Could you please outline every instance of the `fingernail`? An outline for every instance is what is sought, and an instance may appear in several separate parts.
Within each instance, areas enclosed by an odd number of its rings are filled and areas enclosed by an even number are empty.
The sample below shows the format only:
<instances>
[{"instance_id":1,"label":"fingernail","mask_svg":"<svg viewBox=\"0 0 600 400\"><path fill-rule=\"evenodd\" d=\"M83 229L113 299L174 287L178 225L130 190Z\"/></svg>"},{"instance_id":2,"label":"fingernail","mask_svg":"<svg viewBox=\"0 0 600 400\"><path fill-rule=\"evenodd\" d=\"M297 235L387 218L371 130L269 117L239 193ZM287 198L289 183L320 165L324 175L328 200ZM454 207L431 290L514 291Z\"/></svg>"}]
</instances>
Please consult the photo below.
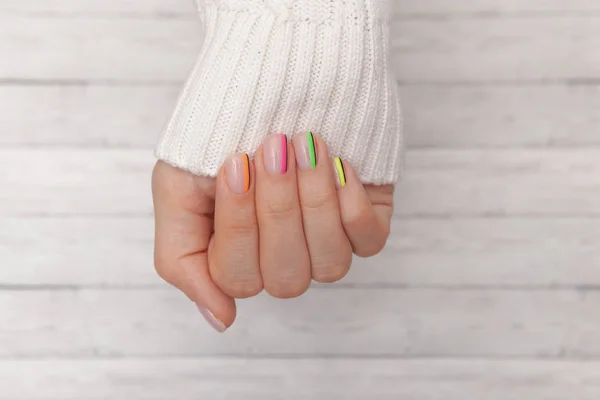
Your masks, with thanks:
<instances>
[{"instance_id":1,"label":"fingernail","mask_svg":"<svg viewBox=\"0 0 600 400\"><path fill-rule=\"evenodd\" d=\"M334 168L337 176L336 183L338 187L339 188L343 188L346 184L346 177L345 173L344 166L342 159L338 157L334 157Z\"/></svg>"},{"instance_id":2,"label":"fingernail","mask_svg":"<svg viewBox=\"0 0 600 400\"><path fill-rule=\"evenodd\" d=\"M285 174L288 168L288 149L287 136L282 134L274 134L267 137L264 142L263 153L265 167L270 174L274 175Z\"/></svg>"},{"instance_id":3,"label":"fingernail","mask_svg":"<svg viewBox=\"0 0 600 400\"><path fill-rule=\"evenodd\" d=\"M221 333L225 332L227 328L226 327L224 323L216 318L209 310L202 306L198 305L197 306L197 307L200 312L206 320L217 332Z\"/></svg>"},{"instance_id":4,"label":"fingernail","mask_svg":"<svg viewBox=\"0 0 600 400\"><path fill-rule=\"evenodd\" d=\"M239 194L246 193L250 187L250 161L247 154L237 154L228 158L225 164L225 171L228 184L232 192Z\"/></svg>"},{"instance_id":5,"label":"fingernail","mask_svg":"<svg viewBox=\"0 0 600 400\"><path fill-rule=\"evenodd\" d=\"M312 132L308 132L305 134L297 135L294 139L294 146L298 167L302 170L306 170L316 168L317 162L317 157L316 142Z\"/></svg>"}]
</instances>

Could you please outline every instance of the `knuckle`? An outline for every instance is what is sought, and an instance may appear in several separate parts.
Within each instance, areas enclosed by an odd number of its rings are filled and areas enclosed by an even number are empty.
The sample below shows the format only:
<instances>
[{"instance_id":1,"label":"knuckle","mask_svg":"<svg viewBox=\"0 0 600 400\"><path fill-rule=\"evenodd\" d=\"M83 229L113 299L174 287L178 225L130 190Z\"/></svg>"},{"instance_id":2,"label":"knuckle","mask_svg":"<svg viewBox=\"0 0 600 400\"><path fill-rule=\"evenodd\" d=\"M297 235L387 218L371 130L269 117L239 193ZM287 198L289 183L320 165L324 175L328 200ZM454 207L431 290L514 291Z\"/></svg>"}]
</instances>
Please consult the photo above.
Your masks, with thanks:
<instances>
[{"instance_id":1,"label":"knuckle","mask_svg":"<svg viewBox=\"0 0 600 400\"><path fill-rule=\"evenodd\" d=\"M372 217L372 213L367 205L364 205L348 212L343 215L343 222L345 227L352 230L356 229L360 229L365 226L370 225Z\"/></svg>"},{"instance_id":2,"label":"knuckle","mask_svg":"<svg viewBox=\"0 0 600 400\"><path fill-rule=\"evenodd\" d=\"M237 238L244 238L255 237L258 233L258 229L256 223L254 221L247 223L239 223L228 225L219 226L218 232L217 230L215 235L219 235L219 237L227 238L229 241L233 241Z\"/></svg>"},{"instance_id":3,"label":"knuckle","mask_svg":"<svg viewBox=\"0 0 600 400\"><path fill-rule=\"evenodd\" d=\"M158 252L155 252L154 257L154 263L155 269L157 273L163 280L172 285L177 285L177 276L175 268L172 267L173 263L171 259L162 254Z\"/></svg>"},{"instance_id":4,"label":"knuckle","mask_svg":"<svg viewBox=\"0 0 600 400\"><path fill-rule=\"evenodd\" d=\"M229 244L227 252L211 253L209 256L209 264L210 276L217 286L226 294L231 297L238 298L247 298L252 297L260 293L263 288L263 284L258 265L259 264L255 264L253 255L255 248L254 244L244 245L238 242L237 246ZM229 257L232 253L236 255L244 255L240 257Z\"/></svg>"},{"instance_id":5,"label":"knuckle","mask_svg":"<svg viewBox=\"0 0 600 400\"><path fill-rule=\"evenodd\" d=\"M342 280L349 272L352 262L352 255L350 251L349 254L338 257L337 262L326 264L317 264L313 265L313 278L316 282L323 283L333 283Z\"/></svg>"},{"instance_id":6,"label":"knuckle","mask_svg":"<svg viewBox=\"0 0 600 400\"><path fill-rule=\"evenodd\" d=\"M277 201L265 201L264 207L262 210L262 214L265 218L278 221L281 220L287 220L293 217L297 210L297 204L291 199L284 199Z\"/></svg>"},{"instance_id":7,"label":"knuckle","mask_svg":"<svg viewBox=\"0 0 600 400\"><path fill-rule=\"evenodd\" d=\"M359 248L354 251L357 256L365 258L374 256L380 253L385 247L387 243L387 237L383 236L379 238L374 238L370 240Z\"/></svg>"},{"instance_id":8,"label":"knuckle","mask_svg":"<svg viewBox=\"0 0 600 400\"><path fill-rule=\"evenodd\" d=\"M275 298L282 299L291 299L299 297L305 293L310 286L310 278L305 280L299 280L291 282L273 282L269 284L270 285L265 284L265 289L267 293L271 296Z\"/></svg>"},{"instance_id":9,"label":"knuckle","mask_svg":"<svg viewBox=\"0 0 600 400\"><path fill-rule=\"evenodd\" d=\"M382 227L382 239L383 245L384 247L391 234L391 221L387 223Z\"/></svg>"},{"instance_id":10,"label":"knuckle","mask_svg":"<svg viewBox=\"0 0 600 400\"><path fill-rule=\"evenodd\" d=\"M219 284L219 286L224 293L231 297L239 299L245 299L253 297L261 293L263 289L263 283L259 276L253 278L247 279L238 279L234 278L230 280L223 284Z\"/></svg>"},{"instance_id":11,"label":"knuckle","mask_svg":"<svg viewBox=\"0 0 600 400\"><path fill-rule=\"evenodd\" d=\"M365 254L361 257L371 257L376 255L383 251L386 246L391 233L391 225L392 224L388 223L381 227L380 228L379 234L374 236L370 242L370 244L365 250Z\"/></svg>"},{"instance_id":12,"label":"knuckle","mask_svg":"<svg viewBox=\"0 0 600 400\"><path fill-rule=\"evenodd\" d=\"M303 196L302 201L302 205L303 209L307 210L311 210L327 208L335 203L332 202L336 199L328 193L324 192L315 192L317 193L312 193L308 195Z\"/></svg>"},{"instance_id":13,"label":"knuckle","mask_svg":"<svg viewBox=\"0 0 600 400\"><path fill-rule=\"evenodd\" d=\"M332 283L337 282L341 280L348 274L350 267L342 264L334 265L333 266L317 268L314 271L313 279L317 282L322 283Z\"/></svg>"},{"instance_id":14,"label":"knuckle","mask_svg":"<svg viewBox=\"0 0 600 400\"><path fill-rule=\"evenodd\" d=\"M229 229L250 230L256 228L257 221L256 220L255 209L253 205L250 207L243 206L245 207L236 206L235 209L234 214L229 213L228 218L219 218L221 224L225 226L225 228Z\"/></svg>"}]
</instances>

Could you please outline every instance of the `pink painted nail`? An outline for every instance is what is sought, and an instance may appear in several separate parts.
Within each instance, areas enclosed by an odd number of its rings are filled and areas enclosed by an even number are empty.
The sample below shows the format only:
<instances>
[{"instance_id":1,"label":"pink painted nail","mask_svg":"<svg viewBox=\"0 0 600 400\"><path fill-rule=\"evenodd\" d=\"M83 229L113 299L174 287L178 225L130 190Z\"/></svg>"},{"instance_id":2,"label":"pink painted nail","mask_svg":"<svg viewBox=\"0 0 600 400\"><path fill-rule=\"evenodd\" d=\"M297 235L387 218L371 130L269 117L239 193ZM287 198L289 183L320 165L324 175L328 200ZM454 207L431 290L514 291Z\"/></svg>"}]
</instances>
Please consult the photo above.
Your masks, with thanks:
<instances>
[{"instance_id":1,"label":"pink painted nail","mask_svg":"<svg viewBox=\"0 0 600 400\"><path fill-rule=\"evenodd\" d=\"M206 308L197 304L197 307L200 312L206 320L217 332L221 333L225 332L227 328L223 322L219 320Z\"/></svg>"},{"instance_id":2,"label":"pink painted nail","mask_svg":"<svg viewBox=\"0 0 600 400\"><path fill-rule=\"evenodd\" d=\"M287 136L282 134L274 134L267 137L264 142L263 152L265 169L271 174L273 175L286 174L288 167L288 149Z\"/></svg>"}]
</instances>

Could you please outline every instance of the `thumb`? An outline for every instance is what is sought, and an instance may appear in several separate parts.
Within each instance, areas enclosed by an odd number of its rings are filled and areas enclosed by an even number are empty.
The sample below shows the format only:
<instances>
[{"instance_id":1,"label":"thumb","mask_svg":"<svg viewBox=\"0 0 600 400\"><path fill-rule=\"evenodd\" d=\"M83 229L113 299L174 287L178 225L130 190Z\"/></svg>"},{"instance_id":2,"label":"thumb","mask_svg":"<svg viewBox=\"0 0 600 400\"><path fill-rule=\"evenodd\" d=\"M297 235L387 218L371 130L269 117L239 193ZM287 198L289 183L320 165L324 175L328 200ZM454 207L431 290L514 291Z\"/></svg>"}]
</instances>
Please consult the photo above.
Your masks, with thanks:
<instances>
[{"instance_id":1,"label":"thumb","mask_svg":"<svg viewBox=\"0 0 600 400\"><path fill-rule=\"evenodd\" d=\"M233 324L236 314L235 300L225 294L215 285L210 276L207 256L213 230L215 190L215 179L196 176L159 161L154 168L152 179L152 186L155 214L155 266L159 274L164 280L183 291L197 307L213 328L222 333Z\"/></svg>"}]
</instances>

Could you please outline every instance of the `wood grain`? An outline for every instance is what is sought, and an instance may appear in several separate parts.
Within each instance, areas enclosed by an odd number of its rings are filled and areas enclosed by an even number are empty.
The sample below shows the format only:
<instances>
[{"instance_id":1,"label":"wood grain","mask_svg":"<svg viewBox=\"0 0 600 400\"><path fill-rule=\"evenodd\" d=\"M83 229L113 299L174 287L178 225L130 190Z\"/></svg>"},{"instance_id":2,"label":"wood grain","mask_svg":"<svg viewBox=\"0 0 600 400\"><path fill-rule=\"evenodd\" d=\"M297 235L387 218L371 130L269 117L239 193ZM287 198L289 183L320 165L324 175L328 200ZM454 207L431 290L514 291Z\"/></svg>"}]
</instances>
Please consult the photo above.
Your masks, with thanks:
<instances>
[{"instance_id":1,"label":"wood grain","mask_svg":"<svg viewBox=\"0 0 600 400\"><path fill-rule=\"evenodd\" d=\"M346 287L354 288L399 286L403 287L496 288L500 289L519 288L543 289L564 288L591 288L600 286L600 226L597 219L529 219L517 218L495 219L478 218L474 219L407 219L394 221L388 246L380 256L370 259L355 258L351 273L340 283ZM153 220L149 218L3 218L0 228L0 257L5 267L0 269L0 287L13 288L26 287L43 288L50 284L59 287L148 287L165 287L153 269Z\"/></svg>"},{"instance_id":2,"label":"wood grain","mask_svg":"<svg viewBox=\"0 0 600 400\"><path fill-rule=\"evenodd\" d=\"M410 147L438 147L442 148L479 147L549 147L598 146L600 142L600 114L600 85L560 85L504 86L500 85L466 86L410 86L400 87L405 121L405 134Z\"/></svg>"},{"instance_id":3,"label":"wood grain","mask_svg":"<svg viewBox=\"0 0 600 400\"><path fill-rule=\"evenodd\" d=\"M524 216L597 217L600 213L600 150L583 149L557 150L412 150L407 155L407 171L396 192L396 215L406 217L475 217ZM0 150L0 169L7 172L0 174L0 213L5 216L26 215L149 215L152 210L149 181L154 159L149 150L28 149ZM36 159L25 168L13 168L27 159Z\"/></svg>"},{"instance_id":4,"label":"wood grain","mask_svg":"<svg viewBox=\"0 0 600 400\"><path fill-rule=\"evenodd\" d=\"M392 40L392 49L396 76L404 83L464 83L475 84L497 82L514 84L520 82L597 82L600 77L600 53L594 50L600 47L600 16L557 16L541 19L520 18L484 19L475 18L434 20L422 19L405 21L395 25ZM201 27L197 20L162 20L132 19L15 17L0 17L0 52L5 56L0 66L0 80L73 81L178 82L185 78L201 46Z\"/></svg>"},{"instance_id":5,"label":"wood grain","mask_svg":"<svg viewBox=\"0 0 600 400\"><path fill-rule=\"evenodd\" d=\"M59 18L12 16L0 15L0 52L3 56L3 61L0 65L0 80L59 80L71 82L86 81L108 81L119 80L145 82L183 80L191 68L202 43L202 31L199 21L193 20L147 19Z\"/></svg>"},{"instance_id":6,"label":"wood grain","mask_svg":"<svg viewBox=\"0 0 600 400\"><path fill-rule=\"evenodd\" d=\"M0 211L5 215L25 214L46 215L59 214L65 216L78 213L96 215L117 214L140 214L149 215L152 211L150 184L151 171L155 161L151 151L120 150L116 151L66 149L48 150L0 150L0 154L5 155L0 162L5 171L0 177L0 184L6 184L6 190L0 192ZM36 159L26 168L14 168L18 163L29 158Z\"/></svg>"},{"instance_id":7,"label":"wood grain","mask_svg":"<svg viewBox=\"0 0 600 400\"><path fill-rule=\"evenodd\" d=\"M406 140L410 148L466 148L591 146L600 146L600 115L600 85L547 85L522 87L512 86L446 86L410 85L401 87L404 111ZM10 99L0 109L0 131L20 133L0 135L0 144L15 146L63 146L151 148L156 142L164 124L174 107L181 83L169 85L129 86L83 85L28 86L10 85L0 86L0 98Z\"/></svg>"},{"instance_id":8,"label":"wood grain","mask_svg":"<svg viewBox=\"0 0 600 400\"><path fill-rule=\"evenodd\" d=\"M543 14L546 12L558 12L563 13L577 11L596 11L600 10L600 4L594 0L506 0L502 1L492 0L456 0L452 1L442 0L392 0L397 10L401 14L443 14L466 13L470 14L485 13L485 16L508 13L528 12L534 14Z\"/></svg>"},{"instance_id":9,"label":"wood grain","mask_svg":"<svg viewBox=\"0 0 600 400\"><path fill-rule=\"evenodd\" d=\"M592 50L600 47L600 17L569 17L558 16L541 19L519 18L486 19L472 18L452 20L411 20L396 24L392 38L392 52L396 75L402 82L423 82L444 84L456 82L472 84L490 82L513 84L524 81L540 83L560 81L575 82L596 82L600 76L600 54Z\"/></svg>"},{"instance_id":10,"label":"wood grain","mask_svg":"<svg viewBox=\"0 0 600 400\"><path fill-rule=\"evenodd\" d=\"M332 360L265 360L209 359L64 360L16 361L0 361L0 381L12 382L0 394L1 400L103 400L107 399L154 400L173 398L188 400L207 398L218 400L243 400L260 398L266 400L312 400L316 399L353 400L375 399L382 400L454 400L475 399L498 400L561 400L565 399L596 400L600 394L600 364L596 362L458 360L454 359L432 360L372 360L356 359Z\"/></svg>"},{"instance_id":11,"label":"wood grain","mask_svg":"<svg viewBox=\"0 0 600 400\"><path fill-rule=\"evenodd\" d=\"M336 290L313 290L298 299L282 302L264 295L238 302L238 321L227 335L216 334L206 323L189 300L175 289L165 290L0 291L0 303L4 310L0 317L0 357L93 357L240 355L303 356L332 355L386 357L460 357L600 357L600 326L597 321L600 292L567 290L551 291L456 291L444 289L412 289L408 290L376 289L351 290L341 288Z\"/></svg>"},{"instance_id":12,"label":"wood grain","mask_svg":"<svg viewBox=\"0 0 600 400\"><path fill-rule=\"evenodd\" d=\"M57 15L65 16L110 16L115 17L131 15L161 18L194 17L196 9L195 0L172 0L168 1L158 0L137 0L117 1L95 0L53 0L49 1L31 0L21 0L17 1L5 0L0 0L0 14L6 15L19 14L52 16Z\"/></svg>"},{"instance_id":13,"label":"wood grain","mask_svg":"<svg viewBox=\"0 0 600 400\"><path fill-rule=\"evenodd\" d=\"M19 134L10 134L0 135L0 144L23 146L74 146L97 147L140 147L151 148L157 141L162 128L175 105L181 84L174 85L144 86L67 85L35 86L8 85L0 86L0 98L12 99L2 103L0 110L0 129L4 132L19 132Z\"/></svg>"},{"instance_id":14,"label":"wood grain","mask_svg":"<svg viewBox=\"0 0 600 400\"><path fill-rule=\"evenodd\" d=\"M160 0L131 0L118 2L114 1L92 0L83 1L73 0L54 0L50 1L28 0L13 1L9 0L1 0L0 5L0 13L54 14L71 15L101 15L105 14L122 15L138 15L162 17L184 17L193 16L195 12L195 6L193 0L172 0L168 2ZM500 2L493 0L462 0L458 1L436 0L392 0L397 15L418 15L468 13L494 13L531 12L535 13L552 12L594 11L600 10L600 5L594 0L511 0Z\"/></svg>"},{"instance_id":15,"label":"wood grain","mask_svg":"<svg viewBox=\"0 0 600 400\"><path fill-rule=\"evenodd\" d=\"M406 177L397 187L396 214L406 216L472 216L477 215L496 216L525 215L541 217L555 216L597 216L599 209L596 199L600 198L600 153L596 150L517 150L495 151L476 150L470 151L447 150L413 151L408 155Z\"/></svg>"}]
</instances>

